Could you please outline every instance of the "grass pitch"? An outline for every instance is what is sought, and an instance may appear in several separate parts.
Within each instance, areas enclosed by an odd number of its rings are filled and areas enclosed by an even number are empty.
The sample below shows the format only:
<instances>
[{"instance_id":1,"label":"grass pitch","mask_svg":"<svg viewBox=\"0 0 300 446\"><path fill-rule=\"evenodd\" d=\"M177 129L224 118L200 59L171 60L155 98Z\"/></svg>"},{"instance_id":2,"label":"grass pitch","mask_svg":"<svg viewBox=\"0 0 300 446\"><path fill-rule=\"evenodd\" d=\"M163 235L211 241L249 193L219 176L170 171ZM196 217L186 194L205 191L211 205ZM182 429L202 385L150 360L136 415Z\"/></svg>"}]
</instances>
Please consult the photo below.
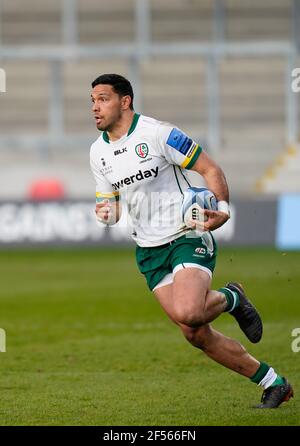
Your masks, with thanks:
<instances>
[{"instance_id":1,"label":"grass pitch","mask_svg":"<svg viewBox=\"0 0 300 446\"><path fill-rule=\"evenodd\" d=\"M280 373L288 377L294 387L296 397L276 410L259 411L250 408L260 400L262 390L246 379L213 362L186 342L176 326L171 324L145 285L143 277L137 272L133 250L77 250L13 251L0 253L1 297L0 326L7 331L7 353L0 353L1 381L0 425L190 425L299 425L300 393L298 397L300 353L294 353L291 348L293 328L300 327L300 253L281 253L274 250L245 250L221 249L213 285L216 289L229 280L237 280L243 283L262 315L264 323L264 336L259 344L253 345L248 342L232 317L226 314L220 316L212 325L226 334L240 340L254 356L269 363Z\"/></svg>"}]
</instances>

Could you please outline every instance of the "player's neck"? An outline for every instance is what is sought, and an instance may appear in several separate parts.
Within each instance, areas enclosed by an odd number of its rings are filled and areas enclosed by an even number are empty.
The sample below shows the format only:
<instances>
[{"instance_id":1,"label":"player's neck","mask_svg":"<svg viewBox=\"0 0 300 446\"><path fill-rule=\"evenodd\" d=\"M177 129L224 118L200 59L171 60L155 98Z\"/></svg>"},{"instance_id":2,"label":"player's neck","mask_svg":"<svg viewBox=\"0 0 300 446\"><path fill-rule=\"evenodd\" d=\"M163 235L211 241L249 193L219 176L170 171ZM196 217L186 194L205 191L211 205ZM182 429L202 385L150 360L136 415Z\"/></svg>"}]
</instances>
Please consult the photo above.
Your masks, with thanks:
<instances>
[{"instance_id":1,"label":"player's neck","mask_svg":"<svg viewBox=\"0 0 300 446\"><path fill-rule=\"evenodd\" d=\"M113 128L106 132L108 136L110 141L116 141L123 137L124 135L128 134L128 132L132 124L135 113L133 110L127 110L129 111L125 113L127 114L123 114L119 121L115 124Z\"/></svg>"}]
</instances>

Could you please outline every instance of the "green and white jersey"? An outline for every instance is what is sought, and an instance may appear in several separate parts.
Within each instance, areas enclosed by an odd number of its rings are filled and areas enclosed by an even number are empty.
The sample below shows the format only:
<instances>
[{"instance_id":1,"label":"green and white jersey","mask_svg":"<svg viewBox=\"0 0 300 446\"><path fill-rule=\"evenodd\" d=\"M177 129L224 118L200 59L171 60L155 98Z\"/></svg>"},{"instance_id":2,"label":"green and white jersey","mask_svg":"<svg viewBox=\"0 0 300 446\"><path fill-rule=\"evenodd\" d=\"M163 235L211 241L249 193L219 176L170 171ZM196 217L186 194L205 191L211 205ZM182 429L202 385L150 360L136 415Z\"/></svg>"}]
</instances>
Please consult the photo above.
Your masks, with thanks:
<instances>
[{"instance_id":1,"label":"green and white jersey","mask_svg":"<svg viewBox=\"0 0 300 446\"><path fill-rule=\"evenodd\" d=\"M194 165L202 150L200 146L180 130L170 125L142 115L135 114L132 124L127 134L117 141L110 142L107 133L103 132L91 147L90 156L91 169L96 181L96 196L98 202L104 199L119 200L120 195L127 204L133 238L139 246L144 247L159 246L177 238L190 231L183 223L181 213L182 194L190 185L184 169L189 169Z\"/></svg>"}]
</instances>

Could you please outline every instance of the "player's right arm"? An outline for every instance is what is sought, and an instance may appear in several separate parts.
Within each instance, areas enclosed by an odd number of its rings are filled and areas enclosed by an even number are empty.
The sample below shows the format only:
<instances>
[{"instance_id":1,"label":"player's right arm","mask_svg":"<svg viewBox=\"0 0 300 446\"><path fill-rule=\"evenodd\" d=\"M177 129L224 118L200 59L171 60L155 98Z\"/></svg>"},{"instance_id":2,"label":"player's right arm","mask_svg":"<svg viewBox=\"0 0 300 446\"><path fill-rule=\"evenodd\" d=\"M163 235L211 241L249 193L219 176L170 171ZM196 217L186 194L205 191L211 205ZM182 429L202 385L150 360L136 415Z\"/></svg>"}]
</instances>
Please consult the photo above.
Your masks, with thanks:
<instances>
[{"instance_id":1,"label":"player's right arm","mask_svg":"<svg viewBox=\"0 0 300 446\"><path fill-rule=\"evenodd\" d=\"M104 224L112 225L118 222L121 216L120 196L118 192L113 191L112 186L101 172L100 167L93 157L91 155L90 162L90 166L96 182L96 205L95 210L97 221L98 221Z\"/></svg>"}]
</instances>

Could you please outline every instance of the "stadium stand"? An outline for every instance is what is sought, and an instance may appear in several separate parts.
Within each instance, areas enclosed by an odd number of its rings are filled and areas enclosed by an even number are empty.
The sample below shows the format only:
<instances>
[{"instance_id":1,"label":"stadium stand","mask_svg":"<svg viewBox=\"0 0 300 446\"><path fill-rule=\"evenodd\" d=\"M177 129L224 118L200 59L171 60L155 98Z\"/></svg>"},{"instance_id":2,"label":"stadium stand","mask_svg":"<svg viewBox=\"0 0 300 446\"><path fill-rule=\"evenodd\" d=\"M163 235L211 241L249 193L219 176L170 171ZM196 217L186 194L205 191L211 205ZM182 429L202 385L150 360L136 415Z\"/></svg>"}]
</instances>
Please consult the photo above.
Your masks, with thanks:
<instances>
[{"instance_id":1,"label":"stadium stand","mask_svg":"<svg viewBox=\"0 0 300 446\"><path fill-rule=\"evenodd\" d=\"M264 172L261 178L257 180L256 187L257 191L261 192L262 191L276 195L282 193L294 193L299 192L300 164L300 149L299 144L289 146L276 157Z\"/></svg>"},{"instance_id":2,"label":"stadium stand","mask_svg":"<svg viewBox=\"0 0 300 446\"><path fill-rule=\"evenodd\" d=\"M51 2L38 2L34 0L26 0L26 8L23 1L17 0L2 0L1 5L1 43L14 45L35 44L53 44L62 42L61 21L61 0L51 0Z\"/></svg>"},{"instance_id":3,"label":"stadium stand","mask_svg":"<svg viewBox=\"0 0 300 446\"><path fill-rule=\"evenodd\" d=\"M291 0L266 0L262 2L258 0L228 0L224 2L226 18L225 34L227 39L236 41L245 40L273 40L288 39L290 35L290 14ZM61 22L62 18L62 0L53 0L49 2L38 2L34 0L26 0L26 10L22 1L18 0L2 0L1 11L1 39L4 44L53 43L62 42ZM211 40L213 36L212 18L213 14L213 2L209 0L154 0L150 0L152 23L152 34L154 41L179 40ZM108 2L96 0L77 0L78 7L79 41L83 43L95 43L129 41L134 39L134 0L112 0Z\"/></svg>"},{"instance_id":4,"label":"stadium stand","mask_svg":"<svg viewBox=\"0 0 300 446\"><path fill-rule=\"evenodd\" d=\"M31 177L42 171L49 176L56 173L64 183L70 196L82 196L89 193L92 186L88 164L88 145L97 135L90 113L89 90L91 81L100 72L119 72L130 77L128 62L125 57L105 59L66 60L62 66L63 86L63 107L64 131L75 138L70 147L62 140L53 146L30 150L30 136L46 134L48 127L48 104L51 93L49 85L51 69L48 60L0 60L7 73L8 84L7 93L1 96L0 119L0 134L13 137L0 146L1 171L0 180L0 196L16 196ZM266 57L225 57L219 60L220 75L221 135L221 149L215 156L225 170L233 193L240 194L253 193L257 179L262 177L266 169L285 147L285 100L284 81L286 73L286 62L284 57L274 55ZM148 57L141 64L142 95L141 99L142 113L175 123L207 146L208 116L208 102L206 86L207 64L205 59L192 56ZM244 0L226 0L224 34L227 40L236 42L290 40L290 0ZM61 1L56 0L49 3L27 0L25 10L20 0L3 0L0 13L1 27L1 41L3 45L63 44ZM212 1L208 0L199 1L193 0L150 0L152 42L211 42L214 36ZM134 12L134 0L111 0L107 2L96 0L78 0L78 44L100 45L104 43L133 42L135 37ZM8 164L13 177L21 181L17 186L5 184ZM16 141L15 135L24 136L23 143ZM81 187L73 180L81 176ZM79 135L86 135L84 143ZM72 172L67 170L71 162Z\"/></svg>"}]
</instances>

